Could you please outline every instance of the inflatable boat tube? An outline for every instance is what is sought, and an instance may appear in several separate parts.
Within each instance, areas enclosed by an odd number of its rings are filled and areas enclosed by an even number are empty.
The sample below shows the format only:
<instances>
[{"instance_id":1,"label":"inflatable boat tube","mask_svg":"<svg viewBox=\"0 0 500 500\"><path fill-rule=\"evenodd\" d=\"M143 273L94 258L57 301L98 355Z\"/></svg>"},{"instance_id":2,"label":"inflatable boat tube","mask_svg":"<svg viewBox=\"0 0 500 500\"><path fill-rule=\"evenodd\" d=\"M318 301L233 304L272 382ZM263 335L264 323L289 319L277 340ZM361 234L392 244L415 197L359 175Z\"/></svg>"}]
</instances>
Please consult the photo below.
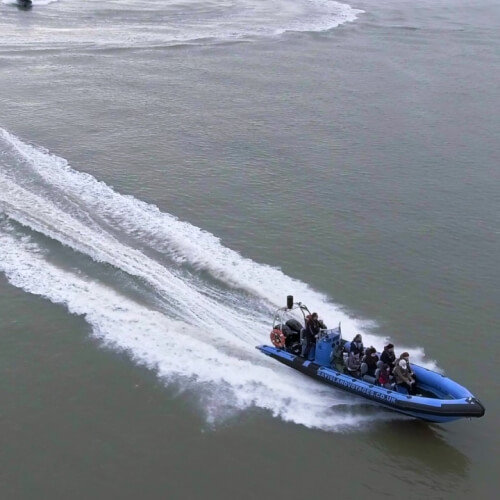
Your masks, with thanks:
<instances>
[{"instance_id":1,"label":"inflatable boat tube","mask_svg":"<svg viewBox=\"0 0 500 500\"><path fill-rule=\"evenodd\" d=\"M255 347L266 355L311 377L328 384L336 388L365 398L378 404L385 408L426 421L442 423L464 418L481 417L485 414L485 409L478 399L464 387L443 375L412 363L412 368L418 381L418 386L427 392L435 394L436 398L404 394L395 390L387 389L359 378L352 377L326 365L314 362L320 358L316 355L315 361L310 361L279 348L263 345Z\"/></svg>"}]
</instances>

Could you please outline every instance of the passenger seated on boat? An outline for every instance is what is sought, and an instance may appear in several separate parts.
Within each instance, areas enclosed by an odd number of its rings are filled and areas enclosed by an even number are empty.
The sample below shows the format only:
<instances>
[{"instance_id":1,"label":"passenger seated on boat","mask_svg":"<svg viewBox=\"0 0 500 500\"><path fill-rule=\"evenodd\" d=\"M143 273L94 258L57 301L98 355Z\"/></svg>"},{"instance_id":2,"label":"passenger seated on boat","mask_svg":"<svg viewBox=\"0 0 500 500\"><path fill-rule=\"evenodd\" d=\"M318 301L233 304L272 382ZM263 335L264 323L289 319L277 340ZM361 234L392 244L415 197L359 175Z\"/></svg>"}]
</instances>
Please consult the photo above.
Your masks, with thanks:
<instances>
[{"instance_id":1,"label":"passenger seated on boat","mask_svg":"<svg viewBox=\"0 0 500 500\"><path fill-rule=\"evenodd\" d=\"M390 369L389 365L384 363L380 369L379 370L378 382L381 386L386 388L390 388Z\"/></svg>"},{"instance_id":2,"label":"passenger seated on boat","mask_svg":"<svg viewBox=\"0 0 500 500\"><path fill-rule=\"evenodd\" d=\"M306 318L306 326L304 331L305 343L303 347L302 356L307 359L312 348L314 344L315 345L317 337L320 331L320 324L318 318L318 314L315 312Z\"/></svg>"},{"instance_id":3,"label":"passenger seated on boat","mask_svg":"<svg viewBox=\"0 0 500 500\"><path fill-rule=\"evenodd\" d=\"M387 366L388 364L391 374L395 366L396 356L394 352L394 346L391 342L385 346L380 358Z\"/></svg>"},{"instance_id":4,"label":"passenger seated on boat","mask_svg":"<svg viewBox=\"0 0 500 500\"><path fill-rule=\"evenodd\" d=\"M416 378L414 373L411 367L409 359L409 354L408 352L404 352L400 355L399 360L405 360L407 365L407 368L410 374L414 379Z\"/></svg>"},{"instance_id":5,"label":"passenger seated on boat","mask_svg":"<svg viewBox=\"0 0 500 500\"><path fill-rule=\"evenodd\" d=\"M365 349L365 355L362 360L363 363L366 363L367 367L366 375L373 377L375 376L375 372L377 368L377 363L379 360L376 350L373 346Z\"/></svg>"},{"instance_id":6,"label":"passenger seated on boat","mask_svg":"<svg viewBox=\"0 0 500 500\"><path fill-rule=\"evenodd\" d=\"M378 380L380 375L381 370L384 364L383 362L379 360L377 363L377 370L376 368L374 377L377 384L378 384Z\"/></svg>"},{"instance_id":7,"label":"passenger seated on boat","mask_svg":"<svg viewBox=\"0 0 500 500\"><path fill-rule=\"evenodd\" d=\"M362 356L364 351L364 347L362 341L362 336L359 334L357 334L352 341L350 345L350 352L353 352L361 357Z\"/></svg>"},{"instance_id":8,"label":"passenger seated on boat","mask_svg":"<svg viewBox=\"0 0 500 500\"><path fill-rule=\"evenodd\" d=\"M411 375L408 369L407 363L404 359L400 359L397 366L395 367L393 372L395 379L397 385L406 388L411 395L416 393L415 381Z\"/></svg>"},{"instance_id":9,"label":"passenger seated on boat","mask_svg":"<svg viewBox=\"0 0 500 500\"><path fill-rule=\"evenodd\" d=\"M347 362L347 369L349 373L350 374L354 376L359 376L360 375L360 371L361 365L360 355L354 352L355 351L350 351Z\"/></svg>"}]
</instances>

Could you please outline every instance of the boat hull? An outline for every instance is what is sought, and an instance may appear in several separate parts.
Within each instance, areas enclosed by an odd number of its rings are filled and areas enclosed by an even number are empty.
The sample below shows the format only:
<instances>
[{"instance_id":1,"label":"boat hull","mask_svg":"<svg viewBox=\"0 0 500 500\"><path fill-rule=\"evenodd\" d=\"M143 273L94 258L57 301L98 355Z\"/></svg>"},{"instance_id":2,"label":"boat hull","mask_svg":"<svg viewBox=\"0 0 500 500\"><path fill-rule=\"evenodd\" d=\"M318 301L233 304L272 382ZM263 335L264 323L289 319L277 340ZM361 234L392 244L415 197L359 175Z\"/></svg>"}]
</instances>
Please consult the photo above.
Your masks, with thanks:
<instances>
[{"instance_id":1,"label":"boat hull","mask_svg":"<svg viewBox=\"0 0 500 500\"><path fill-rule=\"evenodd\" d=\"M454 392L459 396L454 398L439 399L403 394L353 377L326 366L321 365L290 353L282 349L264 345L256 347L263 353L292 368L341 390L363 397L391 410L416 418L431 422L443 423L464 418L480 417L484 415L485 410L481 403L466 389L444 376L421 367L414 366L417 377L434 381L438 377L442 377L438 381L445 391Z\"/></svg>"}]
</instances>

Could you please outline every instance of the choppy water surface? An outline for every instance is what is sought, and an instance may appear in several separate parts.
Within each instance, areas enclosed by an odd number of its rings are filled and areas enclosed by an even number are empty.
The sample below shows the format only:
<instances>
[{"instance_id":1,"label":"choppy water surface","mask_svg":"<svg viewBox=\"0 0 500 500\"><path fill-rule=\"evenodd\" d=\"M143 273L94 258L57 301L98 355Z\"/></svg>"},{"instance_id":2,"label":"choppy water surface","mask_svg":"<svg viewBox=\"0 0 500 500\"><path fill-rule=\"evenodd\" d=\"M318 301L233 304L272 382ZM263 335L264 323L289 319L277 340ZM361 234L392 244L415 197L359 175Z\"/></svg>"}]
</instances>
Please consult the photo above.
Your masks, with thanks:
<instances>
[{"instance_id":1,"label":"choppy water surface","mask_svg":"<svg viewBox=\"0 0 500 500\"><path fill-rule=\"evenodd\" d=\"M333 489L342 495L388 496L404 487L410 497L492 496L496 463L497 382L491 376L498 345L499 228L498 123L498 7L493 3L420 2L412 5L394 0L349 5L328 0L114 1L39 1L23 12L8 0L0 4L0 367L2 374L2 497L152 497L299 497L332 493L332 484L317 477L343 478ZM341 323L347 337L361 330L367 343L380 346L389 338L421 364L445 371L476 393L488 409L485 419L432 427L381 410L358 399L315 383L260 355L253 346L267 342L271 313L291 292L331 324ZM284 478L276 483L276 466L283 469Z\"/></svg>"}]
</instances>

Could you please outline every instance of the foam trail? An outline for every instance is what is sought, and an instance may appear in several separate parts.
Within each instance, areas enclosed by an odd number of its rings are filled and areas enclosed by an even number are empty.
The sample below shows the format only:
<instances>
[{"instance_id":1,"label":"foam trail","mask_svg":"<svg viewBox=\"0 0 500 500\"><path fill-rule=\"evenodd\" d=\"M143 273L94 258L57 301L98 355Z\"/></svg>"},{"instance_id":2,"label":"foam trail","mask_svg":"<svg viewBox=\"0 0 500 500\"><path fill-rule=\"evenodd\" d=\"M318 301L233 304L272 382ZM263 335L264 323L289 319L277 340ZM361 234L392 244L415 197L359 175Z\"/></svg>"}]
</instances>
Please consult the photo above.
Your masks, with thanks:
<instances>
[{"instance_id":1,"label":"foam trail","mask_svg":"<svg viewBox=\"0 0 500 500\"><path fill-rule=\"evenodd\" d=\"M70 312L85 316L95 335L120 349L126 350L138 362L157 369L160 376L168 380L174 377L196 384L210 384L210 393L216 394L203 408L212 415L223 409L238 410L255 406L266 409L286 420L324 429L333 429L356 423L362 416L336 414L334 408L356 406L363 401L324 387L259 354L254 348L255 344L268 342L269 310L291 292L335 323L342 318L352 330L362 328L362 323L348 317L325 296L276 269L256 263L223 246L216 237L130 196L123 196L90 175L73 170L63 158L52 155L46 150L28 144L0 128L0 208L10 219L99 263L110 265L138 279L142 286L153 290L161 300L160 307L141 305L100 281L90 279L82 269L77 273L61 270L44 253L31 237L33 233L19 230L9 221L0 222L1 269L13 285L67 306ZM190 275L179 262L205 269L219 280L220 285L204 284L196 273ZM173 257L169 262L154 256L158 250ZM365 334L367 342L380 345L382 339ZM423 351L413 350L411 354L423 356ZM236 288L223 291L227 283Z\"/></svg>"},{"instance_id":2,"label":"foam trail","mask_svg":"<svg viewBox=\"0 0 500 500\"><path fill-rule=\"evenodd\" d=\"M358 416L351 414L336 415L333 409L339 404L350 406L354 400L343 398L334 391L325 390L320 386L263 357L260 364L226 354L201 338L198 331L183 323L171 320L160 313L139 305L107 287L86 277L82 273L76 274L60 269L47 261L41 249L28 237L17 234L11 224L4 221L0 226L0 247L2 254L0 269L12 284L30 293L44 297L55 303L64 304L71 313L83 316L92 327L94 335L110 346L127 351L135 361L156 370L159 376L167 381L174 380L190 380L203 385L205 397L210 404L205 409L210 417L220 417L220 408L240 410L255 406L269 410L274 415L296 423L327 430L335 430L358 425L368 419L387 418L385 413Z\"/></svg>"},{"instance_id":3,"label":"foam trail","mask_svg":"<svg viewBox=\"0 0 500 500\"><path fill-rule=\"evenodd\" d=\"M90 256L93 260L110 264L149 283L168 302L184 313L194 325L202 323L215 329L223 322L239 322L251 332L255 320L241 316L236 316L234 311L221 304L214 304L213 300L190 287L186 283L163 266L134 249L123 245L112 236L103 231L96 231L83 224L48 201L17 185L6 177L0 174L0 206L5 213L25 226L52 238L73 249Z\"/></svg>"},{"instance_id":4,"label":"foam trail","mask_svg":"<svg viewBox=\"0 0 500 500\"><path fill-rule=\"evenodd\" d=\"M274 37L289 32L309 32L326 31L355 20L362 11L333 0L225 0L178 0L174 1L156 0L99 1L95 0L74 0L70 2L60 2L56 10L51 8L51 17L34 18L28 32L21 26L0 20L0 47L4 45L12 49L21 45L35 51L44 48L76 48L147 47L168 46L187 43L210 43L229 40L248 40L264 37ZM35 7L50 4L54 0L34 0ZM16 0L1 0L5 4L13 4Z\"/></svg>"},{"instance_id":5,"label":"foam trail","mask_svg":"<svg viewBox=\"0 0 500 500\"><path fill-rule=\"evenodd\" d=\"M0 127L0 136L29 167L31 172L42 179L51 189L78 202L80 208L98 217L110 227L118 228L140 245L147 245L153 249L169 255L179 263L188 263L196 268L205 270L224 283L247 291L275 306L282 305L285 296L290 293L313 309L319 311L328 324L337 324L340 320L346 338L352 336L356 331L364 330L365 343L379 346L386 340L371 334L366 329L370 322L353 319L324 295L315 291L305 283L287 276L279 269L257 263L224 246L217 237L199 228L160 211L156 206L145 203L131 196L122 195L90 175L72 169L64 159L51 154L44 149L27 144ZM434 362L423 362L424 352L418 348L408 349L416 360L434 368ZM147 279L156 271L151 268L135 272L128 265L124 270ZM103 257L99 258L123 269L120 258L112 260ZM189 291L184 291L183 296L189 297ZM82 241L81 234L77 234L76 239ZM261 336L260 343L268 340ZM85 227L90 223L87 217ZM28 203L28 211L32 203Z\"/></svg>"},{"instance_id":6,"label":"foam trail","mask_svg":"<svg viewBox=\"0 0 500 500\"><path fill-rule=\"evenodd\" d=\"M64 159L50 154L45 150L27 144L0 128L0 137L4 138L44 181L62 192L82 201L88 211L98 215L114 227L119 227L131 237L138 239L143 243L147 241L154 249L169 254L180 263L185 262L210 272L214 277L234 286L243 288L264 298L275 305L282 305L285 291L293 290L296 296L313 308L323 310L327 320L335 322L341 319L344 323L344 327L351 322L349 317L331 304L325 296L312 290L308 285L287 276L278 269L253 262L221 244L219 238L197 227L182 221L167 213L162 213L156 206L145 203L131 196L124 196L88 174L73 170ZM354 322L354 328L359 327L359 322Z\"/></svg>"}]
</instances>

